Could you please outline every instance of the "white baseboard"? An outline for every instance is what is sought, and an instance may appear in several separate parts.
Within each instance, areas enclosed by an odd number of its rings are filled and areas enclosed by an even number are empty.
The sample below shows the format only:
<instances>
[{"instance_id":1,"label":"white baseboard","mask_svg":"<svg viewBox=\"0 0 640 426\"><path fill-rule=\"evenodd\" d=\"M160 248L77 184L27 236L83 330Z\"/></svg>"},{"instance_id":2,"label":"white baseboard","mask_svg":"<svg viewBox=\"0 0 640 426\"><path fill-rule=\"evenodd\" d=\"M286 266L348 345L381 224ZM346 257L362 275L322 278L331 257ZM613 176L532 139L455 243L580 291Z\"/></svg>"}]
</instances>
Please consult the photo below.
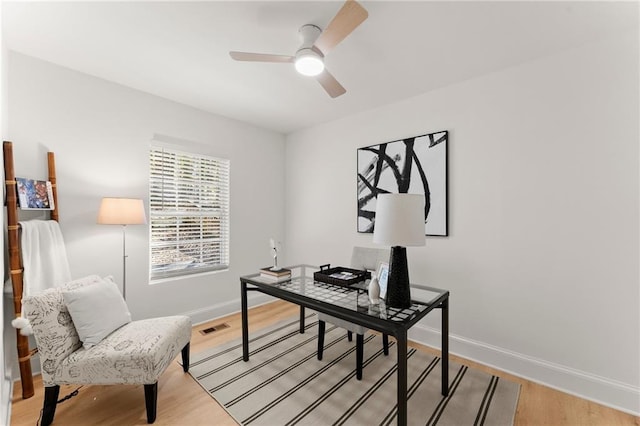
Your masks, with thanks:
<instances>
[{"instance_id":1,"label":"white baseboard","mask_svg":"<svg viewBox=\"0 0 640 426\"><path fill-rule=\"evenodd\" d=\"M228 315L239 312L241 308L240 300L238 299L237 299L210 306L202 309L186 312L181 314L190 317L193 325L198 325ZM248 307L254 307L277 300L270 296L260 293L248 294Z\"/></svg>"},{"instance_id":2,"label":"white baseboard","mask_svg":"<svg viewBox=\"0 0 640 426\"><path fill-rule=\"evenodd\" d=\"M10 425L11 412L11 408L13 389L13 382L9 378L10 376L5 374L5 376L1 378L2 382L0 385L1 392L0 393L0 424L6 425Z\"/></svg>"},{"instance_id":3,"label":"white baseboard","mask_svg":"<svg viewBox=\"0 0 640 426\"><path fill-rule=\"evenodd\" d=\"M636 416L640 416L640 388L635 386L529 356L455 335L449 335L449 349L451 353L462 357L552 388L626 412ZM417 323L409 332L410 339L428 346L440 349L441 345L441 335L440 330Z\"/></svg>"}]
</instances>

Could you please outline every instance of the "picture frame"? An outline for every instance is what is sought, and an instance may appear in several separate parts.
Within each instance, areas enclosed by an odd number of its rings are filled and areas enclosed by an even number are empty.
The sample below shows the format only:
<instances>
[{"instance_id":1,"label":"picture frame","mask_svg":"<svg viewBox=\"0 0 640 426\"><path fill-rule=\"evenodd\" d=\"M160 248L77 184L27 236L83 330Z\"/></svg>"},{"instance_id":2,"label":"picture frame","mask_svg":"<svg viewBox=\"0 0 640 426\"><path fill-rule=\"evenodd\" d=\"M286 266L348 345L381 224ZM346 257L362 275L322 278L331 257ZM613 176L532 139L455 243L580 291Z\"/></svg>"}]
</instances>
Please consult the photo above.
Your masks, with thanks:
<instances>
[{"instance_id":1,"label":"picture frame","mask_svg":"<svg viewBox=\"0 0 640 426\"><path fill-rule=\"evenodd\" d=\"M53 194L52 185L50 181L38 180L16 177L16 183L19 207L23 210L52 210L55 208Z\"/></svg>"},{"instance_id":2,"label":"picture frame","mask_svg":"<svg viewBox=\"0 0 640 426\"><path fill-rule=\"evenodd\" d=\"M362 233L373 233L375 222L377 195L389 193L396 194L400 193L421 194L425 197L424 219L425 223L425 236L448 236L448 150L449 132L446 130L358 148L357 153L357 232Z\"/></svg>"},{"instance_id":3,"label":"picture frame","mask_svg":"<svg viewBox=\"0 0 640 426\"><path fill-rule=\"evenodd\" d=\"M376 275L380 289L380 297L383 301L386 299L387 285L388 282L389 264L385 262L379 262L377 270Z\"/></svg>"}]
</instances>

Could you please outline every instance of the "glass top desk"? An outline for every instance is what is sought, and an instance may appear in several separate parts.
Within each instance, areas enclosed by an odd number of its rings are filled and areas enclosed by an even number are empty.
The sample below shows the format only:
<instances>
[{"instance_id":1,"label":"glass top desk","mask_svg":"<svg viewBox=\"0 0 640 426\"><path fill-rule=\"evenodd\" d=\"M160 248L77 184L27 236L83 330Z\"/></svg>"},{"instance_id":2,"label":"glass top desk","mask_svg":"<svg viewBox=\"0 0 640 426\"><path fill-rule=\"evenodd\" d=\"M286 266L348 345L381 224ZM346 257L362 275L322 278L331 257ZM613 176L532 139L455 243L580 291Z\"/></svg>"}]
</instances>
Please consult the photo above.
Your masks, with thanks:
<instances>
[{"instance_id":1,"label":"glass top desk","mask_svg":"<svg viewBox=\"0 0 640 426\"><path fill-rule=\"evenodd\" d=\"M395 337L397 344L397 387L398 425L407 425L407 330L433 310L437 308L441 310L442 321L441 330L442 344L442 375L441 392L445 397L448 393L448 313L449 291L423 286L412 285L413 289L418 289L426 295L423 301L413 300L411 308L401 309L386 307L383 301L378 305L370 304L367 293L362 283L346 286L336 285L315 281L312 274L320 269L310 265L297 265L289 268L292 272L291 280L275 282L260 277L259 273L241 277L242 332L243 354L244 361L249 361L249 349L247 291L257 291L300 305L300 333L304 333L304 309L309 308Z\"/></svg>"}]
</instances>

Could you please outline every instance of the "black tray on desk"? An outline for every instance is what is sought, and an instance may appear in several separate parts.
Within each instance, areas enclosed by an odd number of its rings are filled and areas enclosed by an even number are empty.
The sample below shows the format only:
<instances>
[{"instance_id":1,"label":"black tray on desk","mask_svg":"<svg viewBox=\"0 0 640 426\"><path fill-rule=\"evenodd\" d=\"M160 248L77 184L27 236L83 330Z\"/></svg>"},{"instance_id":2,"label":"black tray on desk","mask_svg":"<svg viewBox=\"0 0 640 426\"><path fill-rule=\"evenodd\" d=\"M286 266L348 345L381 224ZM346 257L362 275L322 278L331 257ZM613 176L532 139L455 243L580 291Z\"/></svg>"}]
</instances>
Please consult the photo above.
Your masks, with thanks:
<instances>
[{"instance_id":1,"label":"black tray on desk","mask_svg":"<svg viewBox=\"0 0 640 426\"><path fill-rule=\"evenodd\" d=\"M360 270L344 267L335 267L331 268L329 264L320 266L321 270L314 273L314 280L331 284L346 286L365 281L371 277L371 273L364 270ZM346 273L354 274L352 278L342 278L335 275Z\"/></svg>"}]
</instances>

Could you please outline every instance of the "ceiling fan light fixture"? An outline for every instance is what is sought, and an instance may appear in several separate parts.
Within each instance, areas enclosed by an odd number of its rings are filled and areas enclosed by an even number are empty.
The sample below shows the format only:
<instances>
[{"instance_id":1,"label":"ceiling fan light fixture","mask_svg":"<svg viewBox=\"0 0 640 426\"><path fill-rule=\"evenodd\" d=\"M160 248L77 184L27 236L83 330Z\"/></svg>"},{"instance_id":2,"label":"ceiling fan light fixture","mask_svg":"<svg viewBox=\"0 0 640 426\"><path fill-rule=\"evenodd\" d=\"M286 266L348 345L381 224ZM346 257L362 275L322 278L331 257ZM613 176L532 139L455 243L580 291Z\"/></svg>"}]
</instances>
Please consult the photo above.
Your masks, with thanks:
<instances>
[{"instance_id":1,"label":"ceiling fan light fixture","mask_svg":"<svg viewBox=\"0 0 640 426\"><path fill-rule=\"evenodd\" d=\"M368 18L368 12L355 0L347 0L326 27L324 31L318 26L311 24L302 25L298 30L302 43L294 56L276 54L254 53L233 51L229 52L232 59L239 61L276 63L293 63L297 72L303 75L314 77L331 98L335 98L344 94L346 90L324 66L324 57Z\"/></svg>"},{"instance_id":2,"label":"ceiling fan light fixture","mask_svg":"<svg viewBox=\"0 0 640 426\"><path fill-rule=\"evenodd\" d=\"M296 54L295 65L296 70L301 74L307 76L314 76L318 75L323 72L324 68L324 62L321 56L311 49L302 49Z\"/></svg>"}]
</instances>

